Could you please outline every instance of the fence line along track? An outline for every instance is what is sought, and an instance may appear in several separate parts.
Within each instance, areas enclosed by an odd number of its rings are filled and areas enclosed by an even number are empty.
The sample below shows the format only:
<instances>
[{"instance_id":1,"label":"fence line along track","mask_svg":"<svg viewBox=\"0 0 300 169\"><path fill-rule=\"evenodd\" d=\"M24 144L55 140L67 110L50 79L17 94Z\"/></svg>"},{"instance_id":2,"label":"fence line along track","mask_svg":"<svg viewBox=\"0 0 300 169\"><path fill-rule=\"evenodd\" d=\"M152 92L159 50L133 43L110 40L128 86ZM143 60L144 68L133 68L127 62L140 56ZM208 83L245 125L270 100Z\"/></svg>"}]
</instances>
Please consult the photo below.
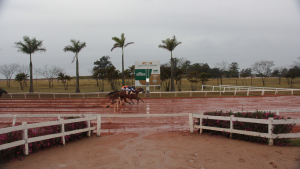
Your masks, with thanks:
<instances>
[{"instance_id":1,"label":"fence line along track","mask_svg":"<svg viewBox=\"0 0 300 169\"><path fill-rule=\"evenodd\" d=\"M230 117L205 115L202 113L182 113L180 114L147 114L125 115L110 115L88 114L83 115L81 114L74 114L44 115L0 115L0 117L14 117L13 122L13 126L5 128L0 129L0 134L9 133L13 131L23 130L23 139L18 141L0 145L0 150L2 150L21 145L25 145L24 148L24 154L29 156L28 144L33 142L45 140L53 138L61 137L63 145L65 141L64 135L65 136L78 133L87 132L87 136L91 137L91 131L96 130L98 137L101 133L101 117L161 117L184 116L188 116L189 120L190 132L193 133L195 128L199 128L201 134L203 129L207 129L211 130L228 132L232 134L232 133L248 135L253 136L265 137L269 139L269 145L273 145L273 138L296 138L300 137L300 133L273 134L272 131L274 125L283 124L300 124L300 119L293 119L275 120L272 118L267 119L269 120L261 119L239 118L232 115ZM233 121L248 122L264 124L268 124L268 133L262 133L250 131L239 130L233 129ZM61 131L60 133L28 138L28 129L49 126L53 125L61 125ZM43 122L39 123L27 124L27 122L23 122L21 126L15 126L16 118L17 117L57 117L58 121ZM206 126L202 126L203 119L220 120L226 120L230 121L230 128L223 128ZM77 122L82 122L87 121L87 128L70 131L65 132L64 128L64 124L72 123ZM83 116L83 118L71 119L64 119L60 117L69 117L71 116ZM96 127L91 127L90 124L91 120L97 120L97 124ZM193 118L198 118L200 123L199 125L194 125L194 122ZM290 111L300 111L298 110L287 110ZM279 113L279 110L276 110L277 114ZM280 110L283 112L286 110Z\"/></svg>"},{"instance_id":2,"label":"fence line along track","mask_svg":"<svg viewBox=\"0 0 300 169\"><path fill-rule=\"evenodd\" d=\"M291 95L293 95L295 90L296 91L300 91L300 89L277 88L267 87L263 87L243 86L221 85L217 86L207 85L202 85L202 90L200 91L185 91L165 92L150 92L150 96L151 98L151 94L159 94L161 98L162 93L163 94L174 94L175 97L177 97L177 94L188 93L189 93L191 98L193 93L205 93L205 98L207 95L207 93L219 93L219 96L221 96L221 93L233 93L233 96L236 96L237 93L246 93L248 97L251 91L252 92L261 92L262 97L266 92L274 92L274 95L277 95L279 91L282 92L291 92ZM87 93L8 93L9 96L10 94L10 98L13 99L13 95L23 95L26 100L28 95L38 95L38 98L41 99L43 95L52 95L55 100L58 95L65 95L69 96L68 98L70 99L75 96L82 95L83 100L84 99L86 94L87 95L97 95L97 98L100 98L100 95L107 94L110 92L91 92ZM212 87L212 91L203 91L204 86L205 87ZM215 91L215 88L219 88L219 91ZM145 95L146 98L146 92L144 95ZM235 90L230 90L233 89Z\"/></svg>"}]
</instances>

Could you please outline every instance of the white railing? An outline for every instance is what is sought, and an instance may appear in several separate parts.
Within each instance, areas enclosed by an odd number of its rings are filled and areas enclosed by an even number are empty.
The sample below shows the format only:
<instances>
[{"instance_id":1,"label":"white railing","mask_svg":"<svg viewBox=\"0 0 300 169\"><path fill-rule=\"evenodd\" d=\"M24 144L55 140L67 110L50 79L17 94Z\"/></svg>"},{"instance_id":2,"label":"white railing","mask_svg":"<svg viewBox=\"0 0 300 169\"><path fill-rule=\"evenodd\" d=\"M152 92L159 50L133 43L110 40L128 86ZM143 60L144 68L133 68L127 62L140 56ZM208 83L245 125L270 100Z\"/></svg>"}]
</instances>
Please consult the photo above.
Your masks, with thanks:
<instances>
[{"instance_id":1,"label":"white railing","mask_svg":"<svg viewBox=\"0 0 300 169\"><path fill-rule=\"evenodd\" d=\"M45 115L11 115L7 114L5 115L0 115L0 118L7 117L13 117L13 126L5 128L0 129L0 134L9 133L15 131L23 130L23 139L18 141L0 145L0 151L6 149L17 146L24 145L24 154L27 155L29 154L28 149L28 144L34 142L55 138L61 137L63 144L65 144L65 140L64 136L78 133L87 132L87 136L91 136L91 131L96 130L97 136L101 136L101 117L158 117L164 117L185 116L189 115L185 113L181 113L179 114L147 114L125 115L103 115L93 114L89 115L85 114L86 117L73 119L69 119L65 120L60 117L70 117L83 116L80 114L67 114ZM28 138L28 129L49 126L53 125L61 125L61 131L60 133L42 136L32 138ZM21 126L14 126L16 121L16 117L58 117L58 121L43 122L39 123L27 124L27 122L23 122ZM83 121L87 121L87 128L70 131L65 132L64 128L64 124L79 122ZM97 124L96 127L90 127L90 120L97 120Z\"/></svg>"},{"instance_id":2,"label":"white railing","mask_svg":"<svg viewBox=\"0 0 300 169\"><path fill-rule=\"evenodd\" d=\"M91 131L95 130L96 128L97 132L97 136L100 136L100 129L101 119L99 114L97 117L87 117L83 118L71 119L63 120L65 119L60 119L57 121L43 122L39 123L27 124L27 122L23 122L22 125L18 126L9 127L0 129L0 134L2 134L9 133L14 131L23 130L23 139L21 140L5 144L0 145L0 150L6 149L17 146L24 145L24 154L27 155L29 154L28 148L28 144L34 142L45 140L53 138L61 137L63 145L64 143L65 145L65 136L78 133L87 132L87 136L91 136ZM41 136L38 137L28 138L28 129L42 127L48 126L52 126L55 125L61 125L61 131L60 133ZM81 121L86 121L87 123L87 128L69 131L66 132L64 129L64 124L79 122L83 122ZM96 119L97 119L97 127L90 127L90 121Z\"/></svg>"},{"instance_id":3,"label":"white railing","mask_svg":"<svg viewBox=\"0 0 300 169\"><path fill-rule=\"evenodd\" d=\"M251 91L258 92L262 92L261 96L262 94L263 96L265 92L276 92L273 94L277 95L279 91L287 91L291 92L291 95L293 95L294 91L300 91L300 89L295 89L281 88L263 87L244 86L241 86L225 85L214 86L210 85L202 85L202 92L204 87L212 87L212 91L214 91L215 88L219 88L220 96L223 89L223 93L228 92L231 90L229 89L234 89L234 96L236 95L237 89L239 93L240 92L247 92L247 96L249 96L249 94ZM227 92L226 90L227 87Z\"/></svg>"},{"instance_id":4,"label":"white railing","mask_svg":"<svg viewBox=\"0 0 300 169\"><path fill-rule=\"evenodd\" d=\"M204 113L194 113L189 115L190 134L191 133L193 133L195 128L200 129L200 133L201 135L203 129L218 131L226 132L230 133L230 136L232 136L232 133L247 135L260 137L264 137L269 139L269 145L273 145L273 139L278 138L298 138L300 137L300 133L294 133L274 134L273 135L272 130L274 126L274 125L285 124L300 124L300 119L286 119L274 120L273 118L265 119L258 119L248 118L234 117L234 115L229 116L231 117L218 116L204 115ZM240 130L233 129L233 122L236 122L234 121L243 122L257 123L264 124L268 124L268 133L262 133L250 131ZM218 127L204 126L202 125L203 119L218 120L225 120L230 122L230 128L222 128ZM194 125L193 117L194 118L199 119L199 125ZM300 111L300 110L293 110L293 112ZM277 114L280 112L276 110ZM290 111L292 110L287 110Z\"/></svg>"},{"instance_id":5,"label":"white railing","mask_svg":"<svg viewBox=\"0 0 300 169\"><path fill-rule=\"evenodd\" d=\"M162 117L187 116L189 116L189 120L190 132L193 133L195 128L199 128L201 134L203 129L207 129L211 130L222 131L232 133L243 134L252 136L256 136L269 138L269 145L273 145L273 138L296 138L300 137L300 133L272 134L273 125L284 124L300 124L300 119L294 119L274 120L272 117L267 120L261 119L241 118L235 117L232 114L230 117L205 115L202 113L181 113L177 114L145 114L125 115L111 114L113 115L85 114L86 115L78 114L69 114L43 115L39 114L33 115L12 115L8 114L4 115L0 115L1 118L13 117L13 126L5 128L0 129L0 134L11 133L9 132L23 130L23 139L15 142L0 145L0 150L1 150L21 145L25 145L24 148L24 154L28 156L28 143L45 140L53 138L61 137L63 144L65 144L64 136L78 133L87 132L87 136L91 136L91 131L96 130L98 137L101 133L101 117ZM261 133L249 131L237 130L233 129L233 121L246 122L259 123L264 124L268 124L269 128L268 133ZM28 129L49 126L53 125L61 125L61 131L60 133L42 136L32 138L28 138ZM27 122L23 122L21 126L15 126L17 116L18 117L57 117L58 121L43 122L39 123L27 124ZM204 126L202 124L203 119L222 120L226 120L230 121L230 128L220 128L216 127ZM87 124L87 128L65 132L64 128L64 124L72 123L77 122L81 122L86 120ZM72 116L84 116L83 118L69 119L65 120L60 117L70 117ZM91 120L97 120L97 123L96 127L90 127ZM194 125L193 118L198 118L200 122L200 125ZM296 112L300 110L280 110L282 112ZM276 111L279 115L279 110L271 110L272 111Z\"/></svg>"},{"instance_id":6,"label":"white railing","mask_svg":"<svg viewBox=\"0 0 300 169\"><path fill-rule=\"evenodd\" d=\"M175 97L177 97L177 94L184 93L189 93L191 98L192 97L192 93L205 93L205 98L207 95L207 93L219 93L219 96L221 96L221 93L232 93L235 97L237 92L241 93L246 92L248 97L251 91L252 92L261 92L262 97L263 96L265 92L274 92L274 95L278 94L279 91L287 91L291 92L291 95L293 95L294 91L300 91L300 89L277 88L267 87L263 87L243 86L221 85L217 86L209 85L202 85L202 90L200 91L185 91L165 92L150 92L150 96L151 98L151 94L160 94L160 98L162 93L163 94L174 94ZM41 95L52 95L55 100L57 95L69 95L69 98L73 98L70 96L75 95L82 95L83 100L85 97L85 95L89 95L92 94L97 95L99 99L100 98L100 94L107 94L110 92L91 92L87 93L8 93L9 96L10 94L10 98L13 99L13 95L23 95L26 100L28 95L38 95L39 99L42 99ZM203 91L203 87L212 87L212 91ZM219 88L219 91L215 91L215 88ZM230 89L234 89L235 90L230 90ZM145 95L146 98L146 92L144 95Z\"/></svg>"}]
</instances>

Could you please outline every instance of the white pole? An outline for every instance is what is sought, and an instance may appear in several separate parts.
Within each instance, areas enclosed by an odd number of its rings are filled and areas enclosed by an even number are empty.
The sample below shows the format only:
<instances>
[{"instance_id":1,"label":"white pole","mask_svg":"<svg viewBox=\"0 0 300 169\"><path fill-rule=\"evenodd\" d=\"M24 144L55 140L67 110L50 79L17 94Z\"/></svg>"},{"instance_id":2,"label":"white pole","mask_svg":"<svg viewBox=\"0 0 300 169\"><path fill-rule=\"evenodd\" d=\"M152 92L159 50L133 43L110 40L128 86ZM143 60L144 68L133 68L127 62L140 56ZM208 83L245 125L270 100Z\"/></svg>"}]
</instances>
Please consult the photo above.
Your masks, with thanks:
<instances>
[{"instance_id":1,"label":"white pole","mask_svg":"<svg viewBox=\"0 0 300 169\"><path fill-rule=\"evenodd\" d=\"M15 126L16 122L16 115L14 115L12 126Z\"/></svg>"},{"instance_id":2,"label":"white pole","mask_svg":"<svg viewBox=\"0 0 300 169\"><path fill-rule=\"evenodd\" d=\"M273 118L269 118L268 130L269 138L269 144L267 145L273 145L273 141L272 134L273 126L272 121L273 123Z\"/></svg>"},{"instance_id":3,"label":"white pole","mask_svg":"<svg viewBox=\"0 0 300 169\"><path fill-rule=\"evenodd\" d=\"M101 115L97 115L97 136L100 136L101 134Z\"/></svg>"},{"instance_id":4,"label":"white pole","mask_svg":"<svg viewBox=\"0 0 300 169\"><path fill-rule=\"evenodd\" d=\"M64 125L64 119L59 119L61 125L61 129L62 137L61 137L63 145L65 145L65 139L64 134L65 130Z\"/></svg>"},{"instance_id":5,"label":"white pole","mask_svg":"<svg viewBox=\"0 0 300 169\"><path fill-rule=\"evenodd\" d=\"M193 133L194 131L193 117L193 114L191 113L189 113L189 121L190 129L190 133Z\"/></svg>"},{"instance_id":6,"label":"white pole","mask_svg":"<svg viewBox=\"0 0 300 169\"><path fill-rule=\"evenodd\" d=\"M29 155L27 139L28 139L28 135L27 122L23 122L22 125L24 125L23 136L23 140L25 140L25 143L23 151L25 155Z\"/></svg>"}]
</instances>

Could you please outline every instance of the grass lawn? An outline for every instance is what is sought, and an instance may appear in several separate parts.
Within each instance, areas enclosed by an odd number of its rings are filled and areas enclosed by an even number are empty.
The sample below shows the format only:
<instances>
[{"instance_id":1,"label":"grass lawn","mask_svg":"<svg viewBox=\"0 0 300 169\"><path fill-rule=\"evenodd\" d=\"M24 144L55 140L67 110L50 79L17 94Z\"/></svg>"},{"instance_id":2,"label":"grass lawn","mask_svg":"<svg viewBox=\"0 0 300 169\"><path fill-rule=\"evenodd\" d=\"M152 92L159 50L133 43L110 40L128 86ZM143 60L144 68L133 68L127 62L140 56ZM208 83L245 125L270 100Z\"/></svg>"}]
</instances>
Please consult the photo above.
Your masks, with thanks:
<instances>
[{"instance_id":1,"label":"grass lawn","mask_svg":"<svg viewBox=\"0 0 300 169\"><path fill-rule=\"evenodd\" d=\"M65 90L62 82L54 79L53 87L49 88L49 84L47 80L34 80L33 82L34 92L56 93L75 93L75 79L72 79L68 85L68 90ZM251 79L224 78L222 84L227 85L248 86L263 87L261 78L253 78L251 86ZM265 81L265 87L283 88L296 89L300 89L300 78L296 78L292 81L294 82L293 87L289 86L285 78L281 78L281 85L278 84L278 78L267 78ZM27 82L27 87L24 87L24 90L21 90L19 82L15 82L14 80L11 80L11 86L7 87L6 80L0 80L0 88L4 88L7 92L12 93L21 93L29 91L29 79ZM80 89L81 93L96 92L100 92L99 87L97 87L97 82L93 79L80 79ZM191 83L186 79L182 79L182 84L181 91L191 91ZM211 79L205 84L217 86L220 85L220 80L216 79ZM111 92L112 90L109 83L105 81L104 86L104 92ZM191 97L205 97L205 93L193 93ZM150 86L150 92L158 92L160 91L159 87ZM188 93L178 93L176 97L188 97L191 95ZM218 97L220 93L209 93L206 97ZM117 89L121 89L121 79L116 82ZM162 94L162 97L175 97L175 94ZM196 91L201 91L202 84L198 82L197 86ZM280 92L277 94L284 95L290 95L292 92ZM253 92L249 94L253 96L262 94L260 92ZM232 96L232 93L222 93L221 96ZM96 94L92 94L89 96L84 96L89 98L98 97ZM237 96L245 96L247 93L237 93L236 97ZM211 87L207 87L204 91L211 91L212 89ZM159 94L152 94L151 97L160 97ZM128 85L132 86L131 80L126 81ZM296 91L293 95L300 95L300 92ZM178 87L175 82L175 90L178 91ZM59 96L68 98L68 95L61 95ZM164 84L163 85L161 91L165 91ZM274 94L274 92L267 93L265 94ZM215 91L219 90L219 88L215 88ZM24 95L19 95L21 99ZM73 98L76 97L75 95L71 97ZM53 97L51 94L49 97ZM80 98L82 96L77 96ZM145 85L143 88L145 89Z\"/></svg>"}]
</instances>

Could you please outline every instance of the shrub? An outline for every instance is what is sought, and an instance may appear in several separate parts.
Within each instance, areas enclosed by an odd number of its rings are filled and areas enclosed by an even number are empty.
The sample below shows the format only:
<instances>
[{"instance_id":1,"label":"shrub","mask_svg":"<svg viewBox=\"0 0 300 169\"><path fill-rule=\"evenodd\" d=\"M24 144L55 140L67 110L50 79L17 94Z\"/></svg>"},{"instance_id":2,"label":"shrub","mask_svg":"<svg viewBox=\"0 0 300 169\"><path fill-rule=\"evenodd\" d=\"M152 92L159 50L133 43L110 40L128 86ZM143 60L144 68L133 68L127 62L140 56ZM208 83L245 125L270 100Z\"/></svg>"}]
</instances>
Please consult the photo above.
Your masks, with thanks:
<instances>
[{"instance_id":1,"label":"shrub","mask_svg":"<svg viewBox=\"0 0 300 169\"><path fill-rule=\"evenodd\" d=\"M0 151L0 163L18 159L23 159L24 155L23 151L24 145L20 145L22 146L11 147L13 148L5 149ZM29 150L29 154L52 147L60 145L62 143L62 139L60 138L51 138L53 139L44 140L36 142L30 143L28 145ZM53 126L49 126L36 128L28 129L28 138L30 138L47 135L59 133L61 132L61 126L59 125L55 125ZM23 131L21 130L19 131L14 131L10 133L1 134L0 137L0 145L13 142L20 140L22 140ZM65 131L69 131L86 128L87 124L85 120L84 122L80 122L64 124L65 126ZM86 132L82 133L79 133L66 136L65 137L65 141L66 143L70 141L79 139L85 136L86 136ZM80 118L78 117L67 117L63 119L69 119ZM7 127L11 127L10 124L9 126L5 126Z\"/></svg>"},{"instance_id":2,"label":"shrub","mask_svg":"<svg viewBox=\"0 0 300 169\"><path fill-rule=\"evenodd\" d=\"M258 111L253 113L247 112L240 112L236 113L228 112L225 113L221 111L218 111L214 112L207 112L203 114L205 115L218 116L227 116L234 115L235 117L250 118L263 119L274 118L274 120L283 119L285 118L282 116L278 116L274 113L268 112L260 112ZM268 133L268 124L253 123L245 122L234 121L233 124L233 129L240 130L251 131L263 133ZM230 128L230 121L224 120L217 120L203 119L202 124L204 126L208 126L224 128ZM244 135L240 134L234 134L233 132L232 137L234 139L236 139L248 141L262 143L267 144L269 139L260 137ZM291 132L291 131L294 126L294 124L286 124L284 125L273 125L273 128L272 133L277 134L283 133L287 133ZM278 139L274 139L274 145L278 145L280 146L287 145L290 141L290 139L286 138L276 138ZM212 133L219 134L221 133L227 137L230 137L230 133L226 132L209 131Z\"/></svg>"}]
</instances>

